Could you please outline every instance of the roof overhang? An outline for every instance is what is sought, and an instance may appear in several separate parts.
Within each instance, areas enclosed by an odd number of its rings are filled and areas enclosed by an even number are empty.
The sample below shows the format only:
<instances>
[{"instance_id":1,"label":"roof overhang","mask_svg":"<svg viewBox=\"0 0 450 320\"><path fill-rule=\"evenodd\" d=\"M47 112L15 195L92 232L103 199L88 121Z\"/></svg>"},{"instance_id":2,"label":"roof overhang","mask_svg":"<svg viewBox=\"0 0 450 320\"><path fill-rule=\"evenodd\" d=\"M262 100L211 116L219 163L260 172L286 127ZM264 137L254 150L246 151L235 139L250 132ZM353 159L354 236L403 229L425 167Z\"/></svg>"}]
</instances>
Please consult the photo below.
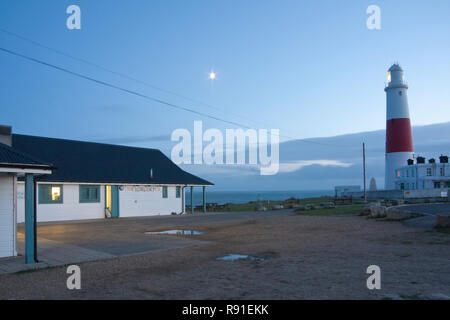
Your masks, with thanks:
<instances>
[{"instance_id":1,"label":"roof overhang","mask_svg":"<svg viewBox=\"0 0 450 320\"><path fill-rule=\"evenodd\" d=\"M52 174L52 170L53 168L47 165L25 164L4 163L0 163L0 173L8 173L25 174L29 173L36 174Z\"/></svg>"}]
</instances>

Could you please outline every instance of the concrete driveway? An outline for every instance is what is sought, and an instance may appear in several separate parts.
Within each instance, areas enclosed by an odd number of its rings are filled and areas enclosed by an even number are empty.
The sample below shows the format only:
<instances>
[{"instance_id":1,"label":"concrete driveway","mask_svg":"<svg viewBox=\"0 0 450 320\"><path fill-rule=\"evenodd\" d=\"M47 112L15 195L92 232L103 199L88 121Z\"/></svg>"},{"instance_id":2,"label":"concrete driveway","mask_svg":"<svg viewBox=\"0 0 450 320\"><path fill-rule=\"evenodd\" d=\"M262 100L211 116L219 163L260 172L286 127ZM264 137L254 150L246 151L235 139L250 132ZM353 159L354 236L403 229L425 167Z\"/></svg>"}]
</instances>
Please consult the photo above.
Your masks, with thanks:
<instances>
[{"instance_id":1,"label":"concrete driveway","mask_svg":"<svg viewBox=\"0 0 450 320\"><path fill-rule=\"evenodd\" d=\"M37 243L38 259L40 263L32 265L24 265L24 225L18 225L17 250L20 256L12 258L0 260L0 274L53 266L57 266L118 257L202 245L207 243L201 236L175 235L146 235L145 232L179 229L185 230L192 229L202 231L202 225L218 222L235 221L254 219L267 218L279 215L291 215L293 210L281 210L280 211L252 212L214 213L175 216L158 216L137 218L104 219L96 220L76 221L53 223L39 223L37 233Z\"/></svg>"},{"instance_id":2,"label":"concrete driveway","mask_svg":"<svg viewBox=\"0 0 450 320\"><path fill-rule=\"evenodd\" d=\"M402 206L402 209L412 212L417 213L419 213L431 215L450 215L450 203L441 203L439 204L426 204L410 205Z\"/></svg>"}]
</instances>

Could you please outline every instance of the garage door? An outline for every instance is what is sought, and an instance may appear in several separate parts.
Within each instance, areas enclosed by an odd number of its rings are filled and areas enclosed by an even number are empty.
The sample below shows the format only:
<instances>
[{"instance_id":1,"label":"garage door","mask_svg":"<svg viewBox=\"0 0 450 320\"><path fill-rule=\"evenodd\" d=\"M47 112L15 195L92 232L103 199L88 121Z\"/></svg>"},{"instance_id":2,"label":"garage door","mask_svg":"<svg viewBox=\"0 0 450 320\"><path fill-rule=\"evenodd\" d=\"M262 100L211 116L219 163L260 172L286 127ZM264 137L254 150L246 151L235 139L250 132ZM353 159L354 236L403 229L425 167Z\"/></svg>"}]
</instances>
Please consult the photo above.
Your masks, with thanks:
<instances>
[{"instance_id":1,"label":"garage door","mask_svg":"<svg viewBox=\"0 0 450 320\"><path fill-rule=\"evenodd\" d=\"M14 255L14 217L13 211L14 193L13 188L14 184L13 177L9 176L0 176L0 257L6 257Z\"/></svg>"}]
</instances>

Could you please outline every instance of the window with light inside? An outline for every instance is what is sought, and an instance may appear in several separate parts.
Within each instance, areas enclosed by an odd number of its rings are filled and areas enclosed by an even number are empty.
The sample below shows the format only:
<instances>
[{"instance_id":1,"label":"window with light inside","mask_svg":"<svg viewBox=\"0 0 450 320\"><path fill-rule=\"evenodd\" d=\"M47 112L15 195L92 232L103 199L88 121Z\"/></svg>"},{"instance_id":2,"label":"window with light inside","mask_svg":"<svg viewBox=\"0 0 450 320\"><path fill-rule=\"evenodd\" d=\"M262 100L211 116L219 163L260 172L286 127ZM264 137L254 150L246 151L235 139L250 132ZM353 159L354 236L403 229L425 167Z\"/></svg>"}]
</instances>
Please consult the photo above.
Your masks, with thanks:
<instances>
[{"instance_id":1,"label":"window with light inside","mask_svg":"<svg viewBox=\"0 0 450 320\"><path fill-rule=\"evenodd\" d=\"M40 204L48 204L59 203L63 203L63 186L61 185L39 185L38 190L39 196L38 194Z\"/></svg>"}]
</instances>

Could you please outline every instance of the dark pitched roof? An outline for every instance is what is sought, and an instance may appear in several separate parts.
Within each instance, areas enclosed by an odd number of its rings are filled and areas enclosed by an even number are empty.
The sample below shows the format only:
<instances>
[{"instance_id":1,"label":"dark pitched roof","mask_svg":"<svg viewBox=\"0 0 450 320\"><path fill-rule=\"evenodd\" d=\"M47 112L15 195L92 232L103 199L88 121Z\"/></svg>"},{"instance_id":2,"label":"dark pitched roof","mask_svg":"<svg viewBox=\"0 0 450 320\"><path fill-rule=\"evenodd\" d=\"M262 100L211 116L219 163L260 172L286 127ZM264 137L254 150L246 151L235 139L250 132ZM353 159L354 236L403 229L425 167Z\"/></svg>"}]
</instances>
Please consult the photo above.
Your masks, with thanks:
<instances>
[{"instance_id":1,"label":"dark pitched roof","mask_svg":"<svg viewBox=\"0 0 450 320\"><path fill-rule=\"evenodd\" d=\"M159 150L88 142L13 134L12 139L14 148L29 153L54 164L57 169L50 175L43 177L40 181L94 183L109 183L160 184L212 185L212 183L184 171L175 164ZM153 170L153 178L150 177L150 170Z\"/></svg>"},{"instance_id":2,"label":"dark pitched roof","mask_svg":"<svg viewBox=\"0 0 450 320\"><path fill-rule=\"evenodd\" d=\"M51 164L40 160L26 153L20 151L7 145L0 143L0 167L12 167L17 168L15 167L24 168L38 168L45 169L53 167Z\"/></svg>"}]
</instances>

